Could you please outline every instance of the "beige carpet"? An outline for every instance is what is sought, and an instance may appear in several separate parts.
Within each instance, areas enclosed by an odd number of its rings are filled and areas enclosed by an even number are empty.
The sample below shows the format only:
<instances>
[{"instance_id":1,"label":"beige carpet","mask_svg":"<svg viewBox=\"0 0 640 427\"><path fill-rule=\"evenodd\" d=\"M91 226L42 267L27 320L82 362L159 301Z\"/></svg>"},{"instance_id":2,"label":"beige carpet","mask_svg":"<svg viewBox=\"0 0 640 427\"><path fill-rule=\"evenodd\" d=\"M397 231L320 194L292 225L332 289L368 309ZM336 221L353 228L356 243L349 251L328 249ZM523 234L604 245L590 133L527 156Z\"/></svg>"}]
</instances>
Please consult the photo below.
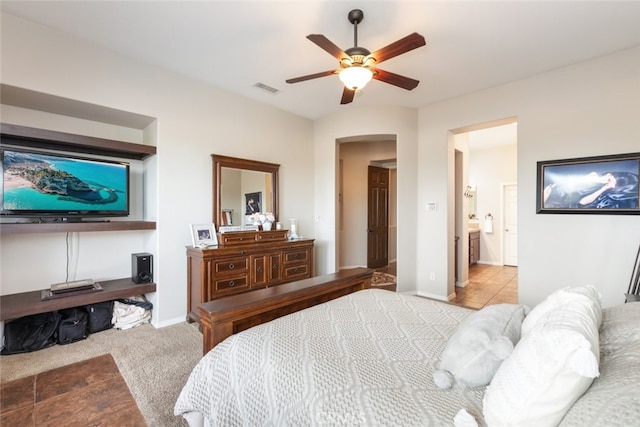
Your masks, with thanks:
<instances>
[{"instance_id":1,"label":"beige carpet","mask_svg":"<svg viewBox=\"0 0 640 427\"><path fill-rule=\"evenodd\" d=\"M0 379L2 383L95 357L99 355L110 353L114 359L148 425L154 427L187 426L182 418L173 416L173 407L180 391L186 382L189 374L202 355L202 336L192 324L182 323L158 329L148 324L124 331L113 329L92 334L85 340L72 344L55 346L35 352L8 356L0 356Z\"/></svg>"}]
</instances>

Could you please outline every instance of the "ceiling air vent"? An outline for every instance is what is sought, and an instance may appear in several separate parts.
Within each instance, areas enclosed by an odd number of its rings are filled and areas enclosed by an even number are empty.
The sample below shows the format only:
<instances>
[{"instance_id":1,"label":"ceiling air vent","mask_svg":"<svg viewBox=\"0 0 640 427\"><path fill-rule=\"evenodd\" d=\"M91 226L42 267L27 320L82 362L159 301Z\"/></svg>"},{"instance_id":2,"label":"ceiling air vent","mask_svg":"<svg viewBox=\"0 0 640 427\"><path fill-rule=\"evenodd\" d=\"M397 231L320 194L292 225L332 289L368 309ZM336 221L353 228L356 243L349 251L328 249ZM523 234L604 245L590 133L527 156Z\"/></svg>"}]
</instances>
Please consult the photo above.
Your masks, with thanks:
<instances>
[{"instance_id":1,"label":"ceiling air vent","mask_svg":"<svg viewBox=\"0 0 640 427\"><path fill-rule=\"evenodd\" d=\"M280 90L267 85L259 82L254 84L254 87L256 87L272 94L276 94L281 91Z\"/></svg>"}]
</instances>

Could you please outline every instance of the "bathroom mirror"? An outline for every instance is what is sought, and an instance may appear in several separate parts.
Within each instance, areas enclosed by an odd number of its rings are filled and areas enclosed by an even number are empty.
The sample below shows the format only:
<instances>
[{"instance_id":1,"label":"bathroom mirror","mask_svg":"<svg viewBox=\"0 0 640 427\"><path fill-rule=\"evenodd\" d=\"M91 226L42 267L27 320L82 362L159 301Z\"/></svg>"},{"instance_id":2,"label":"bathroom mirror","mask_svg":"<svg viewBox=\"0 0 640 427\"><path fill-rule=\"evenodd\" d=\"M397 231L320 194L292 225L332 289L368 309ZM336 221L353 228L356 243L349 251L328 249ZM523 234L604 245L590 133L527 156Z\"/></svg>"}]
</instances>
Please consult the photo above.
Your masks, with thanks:
<instances>
[{"instance_id":1,"label":"bathroom mirror","mask_svg":"<svg viewBox=\"0 0 640 427\"><path fill-rule=\"evenodd\" d=\"M212 154L213 168L213 221L217 228L223 225L230 225L239 226L248 224L247 217L253 212L271 212L278 220L278 180L279 164L268 163L259 161Z\"/></svg>"}]
</instances>

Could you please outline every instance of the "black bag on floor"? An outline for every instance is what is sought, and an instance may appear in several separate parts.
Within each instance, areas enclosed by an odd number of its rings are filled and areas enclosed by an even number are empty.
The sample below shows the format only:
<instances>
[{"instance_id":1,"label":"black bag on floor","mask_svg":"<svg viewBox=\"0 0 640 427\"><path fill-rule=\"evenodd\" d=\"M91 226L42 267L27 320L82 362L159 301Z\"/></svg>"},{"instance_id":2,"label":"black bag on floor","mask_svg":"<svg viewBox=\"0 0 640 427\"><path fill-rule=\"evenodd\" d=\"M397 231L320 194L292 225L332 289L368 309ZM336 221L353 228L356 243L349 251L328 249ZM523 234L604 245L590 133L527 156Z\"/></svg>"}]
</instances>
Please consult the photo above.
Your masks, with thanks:
<instances>
[{"instance_id":1,"label":"black bag on floor","mask_svg":"<svg viewBox=\"0 0 640 427\"><path fill-rule=\"evenodd\" d=\"M71 308L73 309L60 310L61 319L58 331L58 344L68 344L87 338L87 312L81 308Z\"/></svg>"},{"instance_id":2,"label":"black bag on floor","mask_svg":"<svg viewBox=\"0 0 640 427\"><path fill-rule=\"evenodd\" d=\"M113 326L112 320L113 316L113 300L89 305L84 307L88 315L88 332L93 333L112 328Z\"/></svg>"},{"instance_id":3,"label":"black bag on floor","mask_svg":"<svg viewBox=\"0 0 640 427\"><path fill-rule=\"evenodd\" d=\"M57 340L57 334L61 316L56 312L49 312L22 317L6 323L4 330L4 347L1 353L3 355L29 352L39 350L56 344Z\"/></svg>"}]
</instances>

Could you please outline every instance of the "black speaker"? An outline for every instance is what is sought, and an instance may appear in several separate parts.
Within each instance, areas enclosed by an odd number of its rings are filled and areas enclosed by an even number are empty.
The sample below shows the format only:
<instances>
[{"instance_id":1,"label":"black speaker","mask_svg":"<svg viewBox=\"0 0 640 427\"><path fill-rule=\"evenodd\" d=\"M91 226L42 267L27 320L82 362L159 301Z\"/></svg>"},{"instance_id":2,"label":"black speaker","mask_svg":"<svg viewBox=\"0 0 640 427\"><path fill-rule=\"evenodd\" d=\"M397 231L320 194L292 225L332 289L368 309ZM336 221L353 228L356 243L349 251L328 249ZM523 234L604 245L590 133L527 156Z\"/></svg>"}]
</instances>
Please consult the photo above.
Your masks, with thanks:
<instances>
[{"instance_id":1,"label":"black speaker","mask_svg":"<svg viewBox=\"0 0 640 427\"><path fill-rule=\"evenodd\" d=\"M153 281L153 258L152 254L148 253L133 253L132 256L132 281L136 283L148 283Z\"/></svg>"}]
</instances>

